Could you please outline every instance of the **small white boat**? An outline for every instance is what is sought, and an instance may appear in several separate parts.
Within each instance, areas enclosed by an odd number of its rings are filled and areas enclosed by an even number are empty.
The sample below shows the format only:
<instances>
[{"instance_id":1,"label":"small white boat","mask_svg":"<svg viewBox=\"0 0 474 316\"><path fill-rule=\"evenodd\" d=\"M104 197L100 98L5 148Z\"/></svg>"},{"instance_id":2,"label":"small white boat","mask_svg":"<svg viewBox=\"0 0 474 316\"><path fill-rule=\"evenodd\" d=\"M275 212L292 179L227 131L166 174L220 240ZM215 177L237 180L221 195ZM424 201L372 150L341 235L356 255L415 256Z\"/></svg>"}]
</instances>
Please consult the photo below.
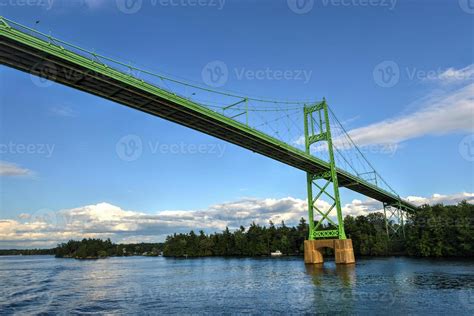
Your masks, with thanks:
<instances>
[{"instance_id":1,"label":"small white boat","mask_svg":"<svg viewBox=\"0 0 474 316\"><path fill-rule=\"evenodd\" d=\"M275 252L271 252L271 256L282 256L283 255L281 251L277 250Z\"/></svg>"}]
</instances>

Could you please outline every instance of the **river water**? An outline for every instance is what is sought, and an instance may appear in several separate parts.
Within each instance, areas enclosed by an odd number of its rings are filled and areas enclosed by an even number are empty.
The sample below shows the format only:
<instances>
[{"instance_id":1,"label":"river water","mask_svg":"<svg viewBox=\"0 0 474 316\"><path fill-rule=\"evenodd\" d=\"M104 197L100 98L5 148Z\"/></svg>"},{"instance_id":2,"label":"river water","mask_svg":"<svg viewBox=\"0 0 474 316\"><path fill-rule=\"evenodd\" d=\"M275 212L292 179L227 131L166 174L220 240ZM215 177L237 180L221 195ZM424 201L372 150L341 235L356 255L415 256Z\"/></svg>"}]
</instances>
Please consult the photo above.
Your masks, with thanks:
<instances>
[{"instance_id":1,"label":"river water","mask_svg":"<svg viewBox=\"0 0 474 316\"><path fill-rule=\"evenodd\" d=\"M39 314L43 313L156 314L299 314L332 313L345 314L385 314L474 315L474 262L461 260L433 260L398 258L358 259L356 266L337 266L332 262L326 262L323 267L304 265L302 258L233 259L217 258L189 259L173 259L158 257L131 257L84 261L69 259L59 259L49 256L9 256L0 258L0 314Z\"/></svg>"}]
</instances>

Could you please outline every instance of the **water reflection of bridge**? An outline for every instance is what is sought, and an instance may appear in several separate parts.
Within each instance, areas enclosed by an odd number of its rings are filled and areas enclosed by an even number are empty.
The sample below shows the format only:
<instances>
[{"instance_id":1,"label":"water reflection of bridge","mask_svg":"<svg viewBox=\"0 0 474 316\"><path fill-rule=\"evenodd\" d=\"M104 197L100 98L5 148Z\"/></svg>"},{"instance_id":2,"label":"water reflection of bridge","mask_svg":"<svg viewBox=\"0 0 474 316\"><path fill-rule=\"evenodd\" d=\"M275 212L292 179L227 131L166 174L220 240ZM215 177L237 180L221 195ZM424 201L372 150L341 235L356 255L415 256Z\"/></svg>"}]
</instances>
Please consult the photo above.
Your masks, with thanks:
<instances>
[{"instance_id":1,"label":"water reflection of bridge","mask_svg":"<svg viewBox=\"0 0 474 316\"><path fill-rule=\"evenodd\" d=\"M330 265L316 264L305 264L306 269L306 273L312 277L313 283L317 286L323 286L325 281L330 277L331 281L334 280L333 276L337 276L341 282L341 285L345 287L350 287L356 284L356 280L355 265L336 265L328 264Z\"/></svg>"}]
</instances>

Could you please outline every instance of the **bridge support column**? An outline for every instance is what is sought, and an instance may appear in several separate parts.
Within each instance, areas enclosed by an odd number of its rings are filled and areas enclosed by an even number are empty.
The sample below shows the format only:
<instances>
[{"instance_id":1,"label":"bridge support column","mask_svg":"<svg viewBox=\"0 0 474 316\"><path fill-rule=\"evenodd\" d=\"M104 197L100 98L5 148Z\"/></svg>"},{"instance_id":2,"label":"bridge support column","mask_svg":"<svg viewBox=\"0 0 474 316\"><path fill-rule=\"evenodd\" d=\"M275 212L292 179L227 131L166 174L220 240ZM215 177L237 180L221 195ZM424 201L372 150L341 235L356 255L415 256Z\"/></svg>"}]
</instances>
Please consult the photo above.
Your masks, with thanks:
<instances>
[{"instance_id":1,"label":"bridge support column","mask_svg":"<svg viewBox=\"0 0 474 316\"><path fill-rule=\"evenodd\" d=\"M304 112L305 145L307 154L311 154L311 146L319 142L319 149L326 144L329 158L329 170L317 170L313 173L307 173L308 208L309 222L309 236L304 245L305 253L305 263L323 263L323 258L321 250L326 247L334 249L336 262L337 264L344 263L355 263L353 248L351 239L346 239L339 193L339 188L329 118L328 106L324 99L321 103L305 107ZM329 200L330 205L328 209L321 209L317 202L323 196ZM321 218L315 223L314 215L315 211ZM332 210L336 213L335 217L331 216Z\"/></svg>"},{"instance_id":2,"label":"bridge support column","mask_svg":"<svg viewBox=\"0 0 474 316\"><path fill-rule=\"evenodd\" d=\"M343 240L335 240L335 260L336 264L351 264L355 263L355 258L353 249L352 240L350 239L347 239Z\"/></svg>"},{"instance_id":3,"label":"bridge support column","mask_svg":"<svg viewBox=\"0 0 474 316\"><path fill-rule=\"evenodd\" d=\"M404 209L402 206L401 202L390 204L384 202L384 211L386 230L387 237L390 239L395 238L405 238L405 226L404 228L406 214Z\"/></svg>"},{"instance_id":4,"label":"bridge support column","mask_svg":"<svg viewBox=\"0 0 474 316\"><path fill-rule=\"evenodd\" d=\"M306 264L322 264L324 261L323 256L322 249L327 248L334 249L335 255L335 264L351 264L355 263L355 259L353 250L352 241L351 239L327 239L325 240L306 240L304 243L304 260Z\"/></svg>"},{"instance_id":5,"label":"bridge support column","mask_svg":"<svg viewBox=\"0 0 474 316\"><path fill-rule=\"evenodd\" d=\"M324 238L333 238L346 239L343 222L339 192L339 188L330 127L328 105L324 99L321 103L310 106L306 106L304 110L304 125L306 153L311 155L311 145L318 143L320 148L325 146L319 143L325 143L329 156L329 170L312 173L307 173L308 208L309 224L309 240ZM323 196L330 199L331 206L326 210L320 209L316 202ZM321 216L319 221L315 224L314 215L314 210ZM336 219L331 219L331 211L336 210ZM328 224L331 229L326 229L325 224ZM318 191L313 192L313 186Z\"/></svg>"}]
</instances>

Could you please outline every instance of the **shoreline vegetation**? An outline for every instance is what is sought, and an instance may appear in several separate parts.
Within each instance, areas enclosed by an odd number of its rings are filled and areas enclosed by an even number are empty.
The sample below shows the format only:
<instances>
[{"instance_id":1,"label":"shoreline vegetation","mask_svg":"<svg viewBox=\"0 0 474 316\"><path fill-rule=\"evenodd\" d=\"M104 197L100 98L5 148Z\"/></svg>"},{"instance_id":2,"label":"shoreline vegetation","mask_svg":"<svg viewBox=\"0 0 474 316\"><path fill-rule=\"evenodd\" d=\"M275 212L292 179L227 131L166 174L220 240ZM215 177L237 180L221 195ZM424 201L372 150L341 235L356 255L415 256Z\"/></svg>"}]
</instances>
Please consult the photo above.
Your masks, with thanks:
<instances>
[{"instance_id":1,"label":"shoreline vegetation","mask_svg":"<svg viewBox=\"0 0 474 316\"><path fill-rule=\"evenodd\" d=\"M161 254L166 257L207 257L211 256L232 257L255 257L270 256L271 252L279 250L285 255L303 255L303 243L308 234L308 225L302 217L297 227L287 227L284 222L277 226L270 221L268 227L253 223L247 228L242 226L233 232L226 228L222 233L206 234L202 231L176 234L167 237L165 243L113 244L111 240L87 239L80 241L71 240L52 249L10 250L0 250L0 255L54 255L59 258L96 259L117 256L157 256ZM408 215L405 226L405 238L397 237L388 238L386 234L385 219L382 213L373 213L356 217L346 216L344 222L347 238L352 238L355 256L390 256L397 255L417 257L474 257L474 205L464 201L456 205L446 205L423 206L414 214ZM398 228L398 224L391 221L389 229ZM325 255L332 255L332 249L326 249ZM330 225L323 229L334 229Z\"/></svg>"},{"instance_id":2,"label":"shoreline vegetation","mask_svg":"<svg viewBox=\"0 0 474 316\"><path fill-rule=\"evenodd\" d=\"M98 259L110 257L139 256L160 256L163 247L163 243L148 243L126 244L113 244L110 239L105 240L97 239L84 239L80 241L71 240L66 243L59 244L56 248L48 249L32 249L22 250L16 249L0 250L0 256L5 255L54 255L58 258L91 259Z\"/></svg>"},{"instance_id":3,"label":"shoreline vegetation","mask_svg":"<svg viewBox=\"0 0 474 316\"><path fill-rule=\"evenodd\" d=\"M110 239L105 240L97 239L84 239L81 241L70 240L69 242L60 244L55 249L55 257L60 258L89 259L98 259L110 257L141 256L156 256L160 255L163 244L161 243L151 243L129 244L113 244Z\"/></svg>"}]
</instances>

